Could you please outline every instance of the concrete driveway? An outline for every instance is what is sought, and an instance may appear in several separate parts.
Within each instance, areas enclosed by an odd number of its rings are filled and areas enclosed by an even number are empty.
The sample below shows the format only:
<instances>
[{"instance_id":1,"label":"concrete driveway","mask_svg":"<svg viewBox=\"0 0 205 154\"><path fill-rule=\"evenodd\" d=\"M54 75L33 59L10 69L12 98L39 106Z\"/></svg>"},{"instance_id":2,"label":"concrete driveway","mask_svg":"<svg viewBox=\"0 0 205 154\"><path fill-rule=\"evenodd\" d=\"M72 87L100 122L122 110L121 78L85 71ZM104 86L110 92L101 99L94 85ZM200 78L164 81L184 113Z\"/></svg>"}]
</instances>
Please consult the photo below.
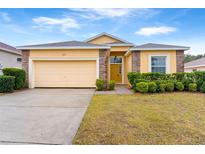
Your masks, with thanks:
<instances>
[{"instance_id":1,"label":"concrete driveway","mask_svg":"<svg viewBox=\"0 0 205 154\"><path fill-rule=\"evenodd\" d=\"M0 97L0 144L71 144L72 140L76 133L79 127L85 112L90 102L93 95L94 91L93 89L32 89L11 94L7 94Z\"/></svg>"}]
</instances>

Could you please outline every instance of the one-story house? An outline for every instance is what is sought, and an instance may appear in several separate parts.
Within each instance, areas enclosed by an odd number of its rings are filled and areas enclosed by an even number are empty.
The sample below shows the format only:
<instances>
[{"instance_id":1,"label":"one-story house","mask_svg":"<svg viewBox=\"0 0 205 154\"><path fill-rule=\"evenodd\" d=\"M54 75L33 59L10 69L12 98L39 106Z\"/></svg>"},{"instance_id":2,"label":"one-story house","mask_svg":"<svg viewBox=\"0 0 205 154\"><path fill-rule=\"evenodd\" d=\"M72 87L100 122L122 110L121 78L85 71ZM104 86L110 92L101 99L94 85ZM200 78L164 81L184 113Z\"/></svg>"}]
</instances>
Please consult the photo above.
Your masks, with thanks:
<instances>
[{"instance_id":1,"label":"one-story house","mask_svg":"<svg viewBox=\"0 0 205 154\"><path fill-rule=\"evenodd\" d=\"M4 43L0 42L0 74L2 74L1 68L2 69L7 67L11 67L22 68L22 64L21 59L22 61L21 51L16 49L16 48Z\"/></svg>"},{"instance_id":2,"label":"one-story house","mask_svg":"<svg viewBox=\"0 0 205 154\"><path fill-rule=\"evenodd\" d=\"M95 87L95 82L98 78L109 81L114 80L120 84L128 84L127 73L130 72L158 72L167 73L184 72L184 51L189 49L189 47L181 46L158 44L154 44L150 43L137 46L125 40L107 33L102 33L83 41L72 41L43 44L23 46L17 48L22 50L23 58L23 67L26 71L28 75L29 88L40 87Z\"/></svg>"},{"instance_id":3,"label":"one-story house","mask_svg":"<svg viewBox=\"0 0 205 154\"><path fill-rule=\"evenodd\" d=\"M202 58L188 62L187 64L186 62L184 68L185 72L201 71L205 71L205 57Z\"/></svg>"}]
</instances>

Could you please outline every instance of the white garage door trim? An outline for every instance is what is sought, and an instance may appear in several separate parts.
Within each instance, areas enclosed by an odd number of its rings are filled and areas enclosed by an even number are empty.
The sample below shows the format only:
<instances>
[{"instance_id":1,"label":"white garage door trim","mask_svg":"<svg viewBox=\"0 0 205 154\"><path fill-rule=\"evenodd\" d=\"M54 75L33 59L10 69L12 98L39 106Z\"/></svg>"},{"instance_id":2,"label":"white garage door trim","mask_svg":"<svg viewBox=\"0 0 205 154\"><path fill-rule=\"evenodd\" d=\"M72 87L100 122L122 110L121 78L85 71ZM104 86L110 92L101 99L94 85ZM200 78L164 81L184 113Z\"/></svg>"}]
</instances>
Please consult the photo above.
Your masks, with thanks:
<instances>
[{"instance_id":1,"label":"white garage door trim","mask_svg":"<svg viewBox=\"0 0 205 154\"><path fill-rule=\"evenodd\" d=\"M35 87L34 82L35 84L34 79L34 61L42 60L45 61L60 61L58 60L63 61L82 61L80 60L85 61L95 60L96 62L96 79L99 79L99 58L49 58L45 57L47 58L29 58L29 88L33 88Z\"/></svg>"}]
</instances>

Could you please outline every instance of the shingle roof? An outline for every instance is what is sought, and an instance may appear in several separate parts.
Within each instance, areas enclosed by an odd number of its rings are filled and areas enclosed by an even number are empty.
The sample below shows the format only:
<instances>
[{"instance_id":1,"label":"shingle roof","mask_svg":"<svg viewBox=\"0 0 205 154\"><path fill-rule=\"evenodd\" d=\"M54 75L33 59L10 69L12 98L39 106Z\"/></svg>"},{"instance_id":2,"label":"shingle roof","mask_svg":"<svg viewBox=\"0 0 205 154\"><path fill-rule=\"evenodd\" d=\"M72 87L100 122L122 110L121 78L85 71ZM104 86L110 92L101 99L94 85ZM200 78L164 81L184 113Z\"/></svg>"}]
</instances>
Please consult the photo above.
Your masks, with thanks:
<instances>
[{"instance_id":1,"label":"shingle roof","mask_svg":"<svg viewBox=\"0 0 205 154\"><path fill-rule=\"evenodd\" d=\"M16 48L4 43L0 42L0 50L1 50L12 53L16 54L21 55L21 51L17 50Z\"/></svg>"},{"instance_id":2,"label":"shingle roof","mask_svg":"<svg viewBox=\"0 0 205 154\"><path fill-rule=\"evenodd\" d=\"M35 49L35 48L39 49L50 48L48 49L53 48L60 48L58 49L63 48L109 48L108 46L95 44L85 42L77 41L68 41L64 42L58 42L54 43L40 44L34 45L20 46L16 47L19 49Z\"/></svg>"},{"instance_id":3,"label":"shingle roof","mask_svg":"<svg viewBox=\"0 0 205 154\"><path fill-rule=\"evenodd\" d=\"M205 66L205 57L199 59L186 63L185 62L185 67L192 67L201 66Z\"/></svg>"},{"instance_id":4,"label":"shingle roof","mask_svg":"<svg viewBox=\"0 0 205 154\"><path fill-rule=\"evenodd\" d=\"M181 50L179 49L184 50L188 50L189 48L190 47L182 46L170 45L162 44L148 43L147 44L143 44L143 45L136 46L130 49L131 50L147 50L151 49L154 50L152 49L159 50L167 50L165 49L169 50L174 49Z\"/></svg>"}]
</instances>

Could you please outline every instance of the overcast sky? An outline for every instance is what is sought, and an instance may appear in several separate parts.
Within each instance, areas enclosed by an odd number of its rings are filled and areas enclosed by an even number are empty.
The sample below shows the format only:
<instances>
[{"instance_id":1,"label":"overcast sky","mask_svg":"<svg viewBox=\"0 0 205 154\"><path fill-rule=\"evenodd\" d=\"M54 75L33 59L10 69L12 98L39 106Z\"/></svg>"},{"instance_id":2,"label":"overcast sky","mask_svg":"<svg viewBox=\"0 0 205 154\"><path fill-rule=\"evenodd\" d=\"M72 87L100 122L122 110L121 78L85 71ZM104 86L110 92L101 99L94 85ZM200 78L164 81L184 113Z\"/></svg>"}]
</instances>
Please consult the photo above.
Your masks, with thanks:
<instances>
[{"instance_id":1,"label":"overcast sky","mask_svg":"<svg viewBox=\"0 0 205 154\"><path fill-rule=\"evenodd\" d=\"M79 40L82 41L92 36L102 32L106 32L138 45L151 42L154 43L160 43L177 45L188 46L192 48L185 53L197 54L201 54L205 53L205 9L0 9L0 41L14 46L21 45L44 43L59 41Z\"/></svg>"}]
</instances>

